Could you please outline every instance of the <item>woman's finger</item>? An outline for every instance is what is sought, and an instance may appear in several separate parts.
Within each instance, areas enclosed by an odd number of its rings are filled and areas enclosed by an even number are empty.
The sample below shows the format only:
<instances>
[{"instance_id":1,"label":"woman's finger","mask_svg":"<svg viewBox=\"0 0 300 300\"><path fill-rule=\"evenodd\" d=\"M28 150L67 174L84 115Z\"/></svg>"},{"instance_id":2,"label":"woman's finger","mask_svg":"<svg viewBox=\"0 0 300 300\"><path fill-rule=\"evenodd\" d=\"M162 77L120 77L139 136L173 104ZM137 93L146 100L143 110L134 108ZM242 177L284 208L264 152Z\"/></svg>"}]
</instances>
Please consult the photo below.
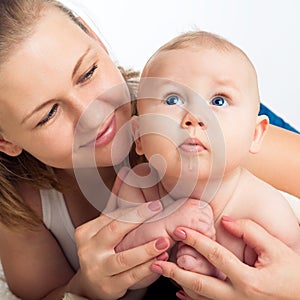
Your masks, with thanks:
<instances>
[{"instance_id":1,"label":"woman's finger","mask_svg":"<svg viewBox=\"0 0 300 300\"><path fill-rule=\"evenodd\" d=\"M135 228L148 219L159 213L163 209L161 202L158 200L153 202L144 203L136 207L130 208L126 210L126 213L124 213L116 219L112 221L101 229L93 238L98 245L101 245L104 237L106 242L105 248L113 248L123 239L126 234Z\"/></svg>"},{"instance_id":2,"label":"woman's finger","mask_svg":"<svg viewBox=\"0 0 300 300\"><path fill-rule=\"evenodd\" d=\"M193 291L193 293L212 299L220 300L227 299L231 299L232 293L232 289L231 285L219 279L197 273L187 271L180 268L175 264L171 262L160 261L156 261L152 264L151 269L152 271L174 280L181 286L186 289Z\"/></svg>"},{"instance_id":3,"label":"woman's finger","mask_svg":"<svg viewBox=\"0 0 300 300\"><path fill-rule=\"evenodd\" d=\"M212 264L219 270L227 275L232 281L239 280L241 272L248 272L248 266L243 264L234 254L213 240L191 229L183 227L175 229L174 233L178 239L194 248L208 260Z\"/></svg>"},{"instance_id":4,"label":"woman's finger","mask_svg":"<svg viewBox=\"0 0 300 300\"><path fill-rule=\"evenodd\" d=\"M157 239L146 244L111 255L106 261L104 265L104 269L109 270L109 273L106 273L110 276L126 271L151 260L156 257L165 252L170 246L170 241L166 238L162 237Z\"/></svg>"},{"instance_id":5,"label":"woman's finger","mask_svg":"<svg viewBox=\"0 0 300 300\"><path fill-rule=\"evenodd\" d=\"M111 222L112 218L111 213L112 211L116 210L117 197L118 193L123 181L130 169L124 166L119 172L115 180L114 185L112 189L111 195L106 207L102 213L96 218L80 226L76 229L77 245L84 244L93 236L103 227ZM122 210L119 210L120 215Z\"/></svg>"},{"instance_id":6,"label":"woman's finger","mask_svg":"<svg viewBox=\"0 0 300 300\"><path fill-rule=\"evenodd\" d=\"M278 240L268 233L266 230L256 223L248 219L243 219L235 220L229 217L223 216L222 223L225 229L233 235L244 240L245 243L255 251L258 256L262 253L266 253L267 252L270 258L277 253L277 249L276 245L282 244ZM269 246L272 245L272 247Z\"/></svg>"},{"instance_id":7,"label":"woman's finger","mask_svg":"<svg viewBox=\"0 0 300 300\"><path fill-rule=\"evenodd\" d=\"M103 237L105 237L105 241L111 240L110 246L115 247L118 242L127 233L131 230L138 226L143 222L159 213L162 209L161 201L151 201L153 202L144 203L138 206L130 208L122 208L108 214L103 214L96 218L76 228L75 235L76 242L79 247L86 244L90 239L100 240L100 244L98 240L98 247L103 245ZM108 245L107 243L104 244Z\"/></svg>"},{"instance_id":8,"label":"woman's finger","mask_svg":"<svg viewBox=\"0 0 300 300\"><path fill-rule=\"evenodd\" d=\"M117 274L112 278L114 279L116 284L119 285L121 284L126 287L126 289L138 283L146 278L154 275L150 268L152 263L156 260L152 258L152 260L140 265L136 266L136 267L119 274Z\"/></svg>"}]
</instances>

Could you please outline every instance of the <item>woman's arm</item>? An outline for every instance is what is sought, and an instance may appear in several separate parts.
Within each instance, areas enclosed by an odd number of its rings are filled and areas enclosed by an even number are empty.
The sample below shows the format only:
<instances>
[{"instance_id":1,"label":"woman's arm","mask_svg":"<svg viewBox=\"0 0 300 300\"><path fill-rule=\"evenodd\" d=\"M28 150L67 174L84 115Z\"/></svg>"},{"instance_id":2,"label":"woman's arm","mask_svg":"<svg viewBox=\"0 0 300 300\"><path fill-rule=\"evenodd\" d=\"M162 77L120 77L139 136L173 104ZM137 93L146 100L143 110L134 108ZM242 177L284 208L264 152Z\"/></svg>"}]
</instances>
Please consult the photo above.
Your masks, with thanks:
<instances>
[{"instance_id":1,"label":"woman's arm","mask_svg":"<svg viewBox=\"0 0 300 300\"><path fill-rule=\"evenodd\" d=\"M55 239L47 229L42 225L34 231L25 230L13 231L0 224L0 231L1 241L0 250L1 260L7 283L11 291L17 296L22 299L40 299L51 290L55 289L65 284L74 274L74 272L68 263Z\"/></svg>"},{"instance_id":2,"label":"woman's arm","mask_svg":"<svg viewBox=\"0 0 300 300\"><path fill-rule=\"evenodd\" d=\"M14 232L7 229L2 225L0 229L1 241L0 254L9 287L14 294L22 299L62 299L65 292L69 292L92 299L117 299L124 295L129 287L151 274L150 267L156 257L165 252L169 246L169 240L162 238L158 238L141 246L125 251L116 254L114 248L126 234L147 219L160 211L161 207L159 201L156 207L151 203L147 203L127 211L123 217L137 222L122 222L103 215L90 222L83 225L76 230L76 237L81 268L76 274L69 265L56 241L47 229L41 228L34 232Z\"/></svg>"},{"instance_id":3,"label":"woman's arm","mask_svg":"<svg viewBox=\"0 0 300 300\"><path fill-rule=\"evenodd\" d=\"M177 228L175 232L179 240L193 247L208 259L211 263L228 276L229 280L224 281L211 277L186 271L169 262L155 262L152 266L153 271L175 280L185 291L185 299L199 299L200 295L208 298L217 300L230 299L249 299L253 300L257 299L288 299L290 300L299 298L300 292L299 277L300 279L300 257L283 243L270 235L261 227L255 223L249 220L233 220L229 218L223 218L222 224L226 230L238 238L242 238L247 245L254 249L258 256L255 267L251 267L243 263L228 250L216 242L188 228Z\"/></svg>"},{"instance_id":4,"label":"woman's arm","mask_svg":"<svg viewBox=\"0 0 300 300\"><path fill-rule=\"evenodd\" d=\"M272 185L278 189L284 191L297 197L300 197L299 183L300 171L300 135L296 133L271 125L268 130L263 142L260 152L256 154L250 154L244 164L245 167L258 177Z\"/></svg>"},{"instance_id":5,"label":"woman's arm","mask_svg":"<svg viewBox=\"0 0 300 300\"><path fill-rule=\"evenodd\" d=\"M103 214L99 217L76 228L76 239L81 269L76 273L72 270L56 240L48 230L42 225L34 231L25 230L13 231L0 224L0 255L7 281L10 288L20 299L62 299L64 294L68 292L86 297L90 299L117 299L124 295L129 287L151 274L150 265L157 257L165 252L169 246L169 241L164 238L157 238L141 246L115 254L115 247L125 235L146 220L154 216L162 210L161 202L157 201L150 203L144 203L137 207L115 211L113 216ZM122 179L118 177L113 189L112 199L118 192ZM116 219L121 213L123 221Z\"/></svg>"}]
</instances>

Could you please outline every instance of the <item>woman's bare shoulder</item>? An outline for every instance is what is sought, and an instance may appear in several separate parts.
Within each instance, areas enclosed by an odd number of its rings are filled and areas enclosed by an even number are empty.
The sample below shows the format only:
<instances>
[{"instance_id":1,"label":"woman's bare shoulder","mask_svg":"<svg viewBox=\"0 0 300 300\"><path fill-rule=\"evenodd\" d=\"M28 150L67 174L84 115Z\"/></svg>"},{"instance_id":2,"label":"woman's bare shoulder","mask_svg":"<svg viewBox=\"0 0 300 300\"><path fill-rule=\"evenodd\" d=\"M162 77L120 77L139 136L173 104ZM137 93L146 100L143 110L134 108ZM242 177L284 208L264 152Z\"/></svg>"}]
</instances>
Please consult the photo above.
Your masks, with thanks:
<instances>
[{"instance_id":1,"label":"woman's bare shoulder","mask_svg":"<svg viewBox=\"0 0 300 300\"><path fill-rule=\"evenodd\" d=\"M21 182L15 186L15 187L18 193L21 197L22 199L37 215L39 217L42 219L42 209L40 193L38 189L34 187L27 183Z\"/></svg>"}]
</instances>

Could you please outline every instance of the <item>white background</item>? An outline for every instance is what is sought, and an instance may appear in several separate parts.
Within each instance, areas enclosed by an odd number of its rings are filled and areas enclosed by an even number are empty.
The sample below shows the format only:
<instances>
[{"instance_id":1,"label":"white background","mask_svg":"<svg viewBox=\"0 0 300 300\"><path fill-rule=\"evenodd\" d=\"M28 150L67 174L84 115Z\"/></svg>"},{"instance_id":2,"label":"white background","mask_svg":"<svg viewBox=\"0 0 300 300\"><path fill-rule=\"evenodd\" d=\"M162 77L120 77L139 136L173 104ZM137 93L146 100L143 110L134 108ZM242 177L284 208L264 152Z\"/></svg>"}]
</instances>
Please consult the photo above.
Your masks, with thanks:
<instances>
[{"instance_id":1,"label":"white background","mask_svg":"<svg viewBox=\"0 0 300 300\"><path fill-rule=\"evenodd\" d=\"M261 98L262 102L268 106L292 125L300 129L300 120L299 116L300 100L300 1L295 0L180 0L63 0L61 2L71 1L80 7L80 11L88 15L105 38L108 44L114 59L123 66L140 70L154 51L164 43L175 36L187 30L200 29L209 31L219 34L243 49L255 65L258 74Z\"/></svg>"}]
</instances>

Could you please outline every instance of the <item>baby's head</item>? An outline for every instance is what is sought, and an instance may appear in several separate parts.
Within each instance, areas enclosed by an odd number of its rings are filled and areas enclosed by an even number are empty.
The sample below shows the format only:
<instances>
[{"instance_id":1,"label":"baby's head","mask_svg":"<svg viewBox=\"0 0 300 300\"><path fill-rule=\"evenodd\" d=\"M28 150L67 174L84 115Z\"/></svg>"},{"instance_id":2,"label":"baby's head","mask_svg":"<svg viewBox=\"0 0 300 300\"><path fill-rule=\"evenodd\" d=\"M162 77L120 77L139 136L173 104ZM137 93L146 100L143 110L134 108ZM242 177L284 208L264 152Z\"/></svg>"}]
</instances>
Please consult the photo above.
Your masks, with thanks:
<instances>
[{"instance_id":1,"label":"baby's head","mask_svg":"<svg viewBox=\"0 0 300 300\"><path fill-rule=\"evenodd\" d=\"M232 169L239 165L248 152L256 153L259 149L268 121L265 116L258 117L259 103L259 96L256 70L247 56L241 49L217 35L201 31L183 33L158 49L147 63L142 73L141 84L137 106L139 116L150 114L163 116L173 121L173 126L168 122L148 124L147 129L142 130L144 135L137 140L137 151L146 155L148 159L157 152L164 157L170 157L170 149L174 144L168 133L174 130L178 133L183 130L189 133L190 137L188 144L176 148L181 155L197 155L204 158L206 154L221 149L211 149L211 140L217 135L209 133L213 119L217 122L225 143L226 168ZM157 128L162 128L163 134L159 136ZM134 127L140 126L140 120ZM177 158L172 157L173 164ZM150 126L156 126L154 131ZM149 134L144 134L148 130Z\"/></svg>"}]
</instances>

